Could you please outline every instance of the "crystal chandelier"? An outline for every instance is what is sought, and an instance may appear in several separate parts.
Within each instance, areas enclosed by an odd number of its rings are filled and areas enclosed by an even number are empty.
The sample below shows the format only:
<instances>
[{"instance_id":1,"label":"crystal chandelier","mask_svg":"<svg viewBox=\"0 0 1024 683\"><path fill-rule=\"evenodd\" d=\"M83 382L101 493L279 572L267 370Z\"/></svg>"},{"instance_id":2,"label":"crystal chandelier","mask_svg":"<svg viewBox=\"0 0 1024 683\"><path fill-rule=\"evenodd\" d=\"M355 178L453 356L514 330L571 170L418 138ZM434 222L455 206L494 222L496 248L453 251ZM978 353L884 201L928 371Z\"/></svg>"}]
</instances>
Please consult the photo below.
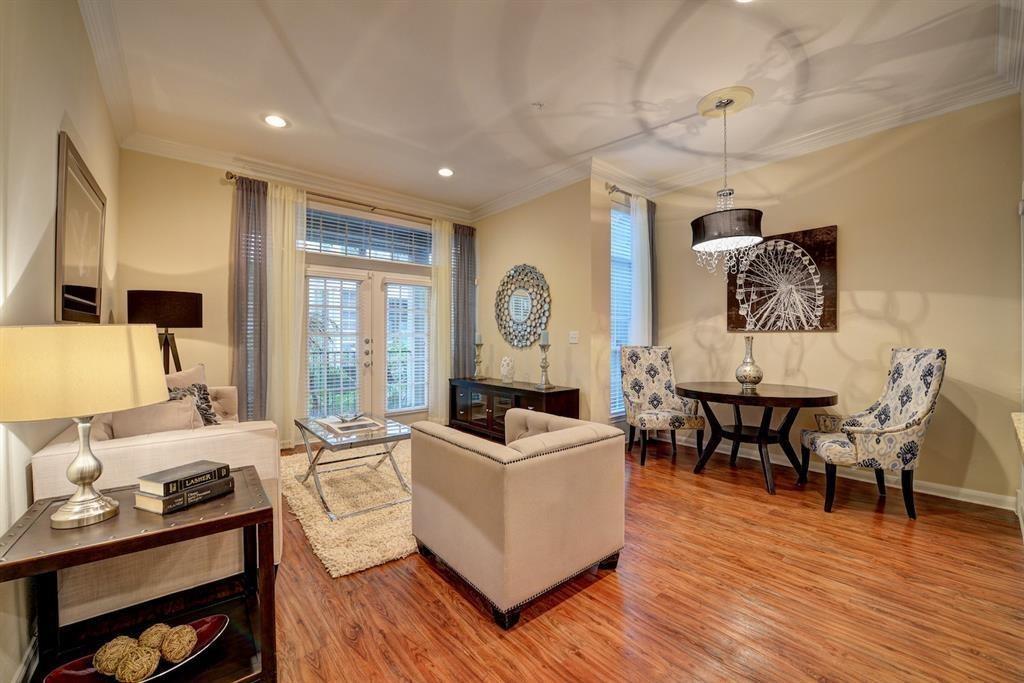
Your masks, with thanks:
<instances>
[{"instance_id":1,"label":"crystal chandelier","mask_svg":"<svg viewBox=\"0 0 1024 683\"><path fill-rule=\"evenodd\" d=\"M721 262L723 275L734 274L748 261L752 249L763 241L761 230L762 210L747 208L734 208L734 190L728 186L727 133L727 115L730 108L737 110L744 108L753 100L753 90L739 86L734 86L710 94L701 100L697 110L705 117L721 117L723 122L723 188L717 191L716 210L694 220L691 224L693 236L692 247L699 265L714 273Z\"/></svg>"}]
</instances>

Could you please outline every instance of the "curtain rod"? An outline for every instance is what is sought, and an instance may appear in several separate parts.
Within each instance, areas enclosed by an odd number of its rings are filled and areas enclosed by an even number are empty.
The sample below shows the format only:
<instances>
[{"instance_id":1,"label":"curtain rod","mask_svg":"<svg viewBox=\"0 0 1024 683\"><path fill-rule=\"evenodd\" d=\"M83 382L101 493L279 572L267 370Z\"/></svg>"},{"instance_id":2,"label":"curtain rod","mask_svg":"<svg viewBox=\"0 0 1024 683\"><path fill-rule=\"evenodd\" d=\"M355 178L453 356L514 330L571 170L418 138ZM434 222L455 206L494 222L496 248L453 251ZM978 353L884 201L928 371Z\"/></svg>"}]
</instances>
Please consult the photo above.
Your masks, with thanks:
<instances>
[{"instance_id":1,"label":"curtain rod","mask_svg":"<svg viewBox=\"0 0 1024 683\"><path fill-rule=\"evenodd\" d=\"M413 218L428 224L432 224L432 218L409 212L381 207L363 202L311 191L307 191L307 196L355 205L358 207L365 207L371 213L381 213L381 215L396 214ZM225 174L226 180L233 181L240 176L228 170Z\"/></svg>"},{"instance_id":2,"label":"curtain rod","mask_svg":"<svg viewBox=\"0 0 1024 683\"><path fill-rule=\"evenodd\" d=\"M616 192L632 198L633 194L620 188L616 185L610 184L606 182L605 184L606 190L609 194L616 193Z\"/></svg>"}]
</instances>

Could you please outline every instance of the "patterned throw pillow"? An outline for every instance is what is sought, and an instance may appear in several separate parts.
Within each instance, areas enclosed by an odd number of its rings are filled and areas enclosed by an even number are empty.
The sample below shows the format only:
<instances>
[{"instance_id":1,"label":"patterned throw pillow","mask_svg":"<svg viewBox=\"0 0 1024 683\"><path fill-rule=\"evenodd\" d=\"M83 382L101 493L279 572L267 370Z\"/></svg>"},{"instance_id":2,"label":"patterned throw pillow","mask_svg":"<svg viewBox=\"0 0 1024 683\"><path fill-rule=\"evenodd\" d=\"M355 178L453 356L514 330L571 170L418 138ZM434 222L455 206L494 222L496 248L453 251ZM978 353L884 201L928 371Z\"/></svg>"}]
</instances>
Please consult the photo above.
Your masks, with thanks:
<instances>
[{"instance_id":1,"label":"patterned throw pillow","mask_svg":"<svg viewBox=\"0 0 1024 683\"><path fill-rule=\"evenodd\" d=\"M204 425L214 425L221 424L220 420L213 409L212 404L207 385L199 383L195 383L188 386L169 389L169 395L171 400L177 400L189 395L195 399L196 407L203 420Z\"/></svg>"}]
</instances>

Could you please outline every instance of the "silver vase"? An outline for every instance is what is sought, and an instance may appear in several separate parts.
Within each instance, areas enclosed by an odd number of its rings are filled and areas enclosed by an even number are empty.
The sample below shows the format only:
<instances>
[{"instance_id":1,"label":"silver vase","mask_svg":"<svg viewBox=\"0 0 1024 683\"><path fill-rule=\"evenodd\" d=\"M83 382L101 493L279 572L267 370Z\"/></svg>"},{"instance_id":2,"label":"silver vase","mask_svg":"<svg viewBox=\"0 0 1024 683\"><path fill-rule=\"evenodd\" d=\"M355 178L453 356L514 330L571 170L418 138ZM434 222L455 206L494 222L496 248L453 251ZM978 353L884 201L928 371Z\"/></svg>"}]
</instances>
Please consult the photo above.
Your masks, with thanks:
<instances>
[{"instance_id":1,"label":"silver vase","mask_svg":"<svg viewBox=\"0 0 1024 683\"><path fill-rule=\"evenodd\" d=\"M753 336L745 336L745 356L742 363L736 369L735 376L738 382L740 382L742 390L752 392L756 390L756 386L763 380L763 371L756 363L753 358L752 352L753 340Z\"/></svg>"}]
</instances>

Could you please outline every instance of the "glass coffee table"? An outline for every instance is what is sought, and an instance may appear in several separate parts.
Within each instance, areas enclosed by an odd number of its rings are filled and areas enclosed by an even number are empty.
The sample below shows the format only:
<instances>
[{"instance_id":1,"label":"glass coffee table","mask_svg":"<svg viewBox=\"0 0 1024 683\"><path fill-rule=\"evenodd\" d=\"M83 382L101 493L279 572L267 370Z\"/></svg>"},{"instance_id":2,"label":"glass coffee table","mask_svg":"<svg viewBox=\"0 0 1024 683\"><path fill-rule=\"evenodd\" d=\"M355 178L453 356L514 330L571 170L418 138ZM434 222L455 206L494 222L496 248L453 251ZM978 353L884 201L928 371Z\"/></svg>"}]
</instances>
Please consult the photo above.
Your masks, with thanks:
<instances>
[{"instance_id":1,"label":"glass coffee table","mask_svg":"<svg viewBox=\"0 0 1024 683\"><path fill-rule=\"evenodd\" d=\"M389 461L401 486L407 493L411 493L410 485L402 474L393 456L393 451L398 442L411 439L411 430L408 426L389 419L367 416L381 426L377 428L354 431L350 433L340 433L311 417L296 419L295 424L298 428L306 448L309 465L305 474L296 476L297 481L304 483L311 477L325 512L331 521L347 518L409 502L412 498L408 497L338 515L332 511L324 495L319 474L360 467L369 467L376 470L385 460ZM375 445L381 447L371 453L333 457L337 453ZM320 441L315 454L311 440ZM375 458L373 463L355 462ZM324 460L324 455L329 452L333 455Z\"/></svg>"}]
</instances>

